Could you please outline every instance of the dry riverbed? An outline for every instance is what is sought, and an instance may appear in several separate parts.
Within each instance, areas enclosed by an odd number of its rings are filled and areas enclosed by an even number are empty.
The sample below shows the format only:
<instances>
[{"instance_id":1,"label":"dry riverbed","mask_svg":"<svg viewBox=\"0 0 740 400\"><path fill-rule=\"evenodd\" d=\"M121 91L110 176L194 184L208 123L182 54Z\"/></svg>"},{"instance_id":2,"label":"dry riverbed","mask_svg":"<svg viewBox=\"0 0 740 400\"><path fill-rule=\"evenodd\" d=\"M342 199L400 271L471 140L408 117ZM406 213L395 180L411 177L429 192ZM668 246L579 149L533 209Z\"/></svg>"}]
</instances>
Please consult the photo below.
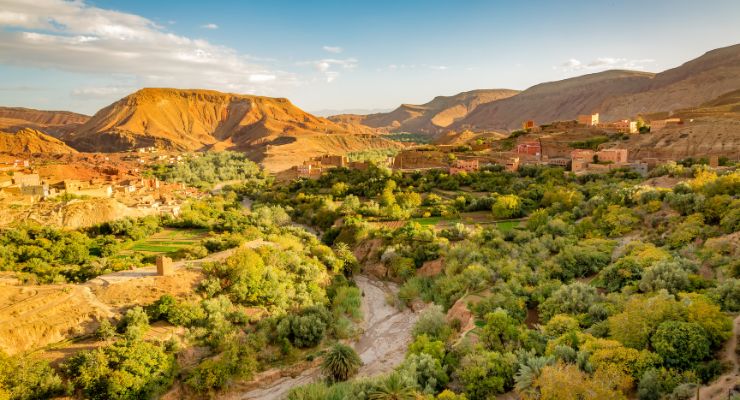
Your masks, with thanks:
<instances>
[{"instance_id":1,"label":"dry riverbed","mask_svg":"<svg viewBox=\"0 0 740 400\"><path fill-rule=\"evenodd\" d=\"M369 377L389 372L403 361L408 346L411 340L411 331L419 315L409 309L400 310L389 301L395 298L399 288L396 284L380 281L363 276L357 276L356 281L363 293L362 309L363 313L363 333L354 345L363 362L357 377ZM292 388L313 382L321 378L318 366L311 366L297 374L281 377L273 371L266 371L256 378L264 377L265 382L257 388L238 393L235 391L225 395L222 399L263 400L281 400Z\"/></svg>"}]
</instances>

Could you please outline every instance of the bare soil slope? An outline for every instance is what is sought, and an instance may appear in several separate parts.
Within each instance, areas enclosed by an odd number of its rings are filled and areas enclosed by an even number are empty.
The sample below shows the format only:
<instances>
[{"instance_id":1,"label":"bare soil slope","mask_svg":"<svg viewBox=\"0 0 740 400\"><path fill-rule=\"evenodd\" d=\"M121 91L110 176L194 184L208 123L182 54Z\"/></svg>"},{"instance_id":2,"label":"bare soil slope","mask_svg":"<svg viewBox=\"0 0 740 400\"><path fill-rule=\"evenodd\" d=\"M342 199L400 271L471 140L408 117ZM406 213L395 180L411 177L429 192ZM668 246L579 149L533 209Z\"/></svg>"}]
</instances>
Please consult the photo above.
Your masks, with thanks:
<instances>
[{"instance_id":1,"label":"bare soil slope","mask_svg":"<svg viewBox=\"0 0 740 400\"><path fill-rule=\"evenodd\" d=\"M90 117L86 115L65 111L49 111L15 107L0 107L0 130L11 132L15 132L25 128L30 128L41 131L56 137L72 131L82 124L86 122Z\"/></svg>"},{"instance_id":2,"label":"bare soil slope","mask_svg":"<svg viewBox=\"0 0 740 400\"><path fill-rule=\"evenodd\" d=\"M740 158L740 90L736 90L718 97L698 106L677 110L672 115L683 119L684 123L679 125L673 125L659 131L648 134L632 136L624 145L630 150L631 157L652 157L678 159L690 157L706 157L711 155L724 156L734 159Z\"/></svg>"},{"instance_id":3,"label":"bare soil slope","mask_svg":"<svg viewBox=\"0 0 740 400\"><path fill-rule=\"evenodd\" d=\"M77 151L68 146L63 142L40 131L29 128L24 128L14 133L10 133L0 132L0 152L14 154L42 153L51 154L63 154L76 153Z\"/></svg>"}]
</instances>

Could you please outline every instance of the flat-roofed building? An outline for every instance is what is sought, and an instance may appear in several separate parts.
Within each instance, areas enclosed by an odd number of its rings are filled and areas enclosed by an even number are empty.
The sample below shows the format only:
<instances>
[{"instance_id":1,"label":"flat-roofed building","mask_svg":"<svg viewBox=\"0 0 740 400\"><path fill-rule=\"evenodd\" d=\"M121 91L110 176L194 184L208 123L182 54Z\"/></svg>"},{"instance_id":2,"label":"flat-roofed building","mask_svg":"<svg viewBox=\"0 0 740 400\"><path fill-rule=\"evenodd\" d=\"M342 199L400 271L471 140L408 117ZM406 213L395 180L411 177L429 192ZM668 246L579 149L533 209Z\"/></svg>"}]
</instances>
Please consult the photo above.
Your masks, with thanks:
<instances>
[{"instance_id":1,"label":"flat-roofed building","mask_svg":"<svg viewBox=\"0 0 740 400\"><path fill-rule=\"evenodd\" d=\"M619 164L620 163L627 163L628 155L628 149L605 149L597 152L596 154L599 162L610 162Z\"/></svg>"},{"instance_id":2,"label":"flat-roofed building","mask_svg":"<svg viewBox=\"0 0 740 400\"><path fill-rule=\"evenodd\" d=\"M681 124L682 120L679 118L667 118L669 119L658 120L654 120L650 122L650 128L651 132L659 131L665 128L670 125L674 125Z\"/></svg>"},{"instance_id":3,"label":"flat-roofed building","mask_svg":"<svg viewBox=\"0 0 740 400\"><path fill-rule=\"evenodd\" d=\"M571 151L570 156L571 154L571 159L575 160L576 159L580 159L585 160L589 162L593 162L594 157L596 153L595 151L588 149L576 149Z\"/></svg>"},{"instance_id":4,"label":"flat-roofed building","mask_svg":"<svg viewBox=\"0 0 740 400\"><path fill-rule=\"evenodd\" d=\"M519 157L512 157L507 160L505 164L505 170L510 172L514 172L518 171L520 165L520 161Z\"/></svg>"},{"instance_id":5,"label":"flat-roofed building","mask_svg":"<svg viewBox=\"0 0 740 400\"><path fill-rule=\"evenodd\" d=\"M36 173L28 174L17 172L13 174L13 184L20 186L37 186L41 184L40 176Z\"/></svg>"},{"instance_id":6,"label":"flat-roofed building","mask_svg":"<svg viewBox=\"0 0 740 400\"><path fill-rule=\"evenodd\" d=\"M478 171L479 167L479 162L477 159L471 160L461 160L459 159L454 162L453 166L449 168L449 174L456 174L462 172L471 172Z\"/></svg>"},{"instance_id":7,"label":"flat-roofed building","mask_svg":"<svg viewBox=\"0 0 740 400\"><path fill-rule=\"evenodd\" d=\"M592 113L594 114L584 115L578 115L577 120L578 123L583 125L590 126L594 126L599 124L599 114L597 113Z\"/></svg>"},{"instance_id":8,"label":"flat-roofed building","mask_svg":"<svg viewBox=\"0 0 740 400\"><path fill-rule=\"evenodd\" d=\"M527 142L522 142L517 145L517 154L524 154L533 155L537 156L541 154L541 144L537 141L531 141Z\"/></svg>"}]
</instances>

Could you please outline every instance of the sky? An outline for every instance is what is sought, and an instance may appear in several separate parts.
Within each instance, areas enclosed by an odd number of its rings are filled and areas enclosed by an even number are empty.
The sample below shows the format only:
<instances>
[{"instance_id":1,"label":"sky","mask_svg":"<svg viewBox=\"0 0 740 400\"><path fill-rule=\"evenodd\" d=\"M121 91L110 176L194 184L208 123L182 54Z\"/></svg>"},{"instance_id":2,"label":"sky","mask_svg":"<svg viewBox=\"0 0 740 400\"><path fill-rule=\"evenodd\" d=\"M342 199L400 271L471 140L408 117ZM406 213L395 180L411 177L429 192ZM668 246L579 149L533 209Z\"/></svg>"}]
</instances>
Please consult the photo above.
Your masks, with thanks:
<instances>
[{"instance_id":1,"label":"sky","mask_svg":"<svg viewBox=\"0 0 740 400\"><path fill-rule=\"evenodd\" d=\"M205 88L228 92L289 98L295 104L308 111L324 114L334 111L391 109L403 103L421 104L439 95L449 95L468 90L490 88L524 89L538 83L612 69L628 69L658 72L677 66L712 49L740 43L740 0L500 1L455 0L292 1L286 0L260 1L0 0L0 106L19 106L42 109L67 110L89 114L143 87Z\"/></svg>"}]
</instances>

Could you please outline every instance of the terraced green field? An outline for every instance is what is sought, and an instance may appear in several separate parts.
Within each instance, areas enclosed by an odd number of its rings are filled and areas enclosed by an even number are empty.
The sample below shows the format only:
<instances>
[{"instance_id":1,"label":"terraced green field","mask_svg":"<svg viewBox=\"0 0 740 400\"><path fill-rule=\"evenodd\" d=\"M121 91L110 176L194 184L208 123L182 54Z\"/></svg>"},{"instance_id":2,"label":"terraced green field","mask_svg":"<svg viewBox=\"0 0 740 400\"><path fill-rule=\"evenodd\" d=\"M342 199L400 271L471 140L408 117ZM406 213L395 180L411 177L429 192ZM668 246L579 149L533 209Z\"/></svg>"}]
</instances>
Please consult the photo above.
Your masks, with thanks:
<instances>
[{"instance_id":1,"label":"terraced green field","mask_svg":"<svg viewBox=\"0 0 740 400\"><path fill-rule=\"evenodd\" d=\"M208 232L203 230L169 229L165 229L147 238L135 242L125 249L122 253L126 253L137 252L149 255L168 254L176 252L181 249L187 247L192 246L200 242L200 240L208 236Z\"/></svg>"}]
</instances>

